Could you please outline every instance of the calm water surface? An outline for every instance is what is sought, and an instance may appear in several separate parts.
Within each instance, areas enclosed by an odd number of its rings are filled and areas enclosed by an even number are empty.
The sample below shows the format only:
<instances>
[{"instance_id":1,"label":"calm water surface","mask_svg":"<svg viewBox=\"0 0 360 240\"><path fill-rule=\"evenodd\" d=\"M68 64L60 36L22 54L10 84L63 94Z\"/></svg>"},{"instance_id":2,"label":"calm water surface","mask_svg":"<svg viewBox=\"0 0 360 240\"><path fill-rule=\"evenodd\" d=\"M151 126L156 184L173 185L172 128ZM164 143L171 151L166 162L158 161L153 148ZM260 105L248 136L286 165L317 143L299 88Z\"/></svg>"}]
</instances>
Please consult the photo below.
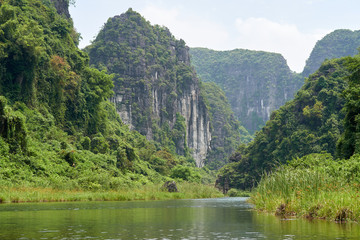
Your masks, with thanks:
<instances>
[{"instance_id":1,"label":"calm water surface","mask_svg":"<svg viewBox=\"0 0 360 240\"><path fill-rule=\"evenodd\" d=\"M0 205L0 239L112 239L360 239L360 226L356 224L339 224L322 221L292 220L286 220L272 216L257 213L251 210L251 206L246 202L246 198L223 198L219 199L185 200L141 202L101 202L79 203L53 203Z\"/></svg>"}]
</instances>

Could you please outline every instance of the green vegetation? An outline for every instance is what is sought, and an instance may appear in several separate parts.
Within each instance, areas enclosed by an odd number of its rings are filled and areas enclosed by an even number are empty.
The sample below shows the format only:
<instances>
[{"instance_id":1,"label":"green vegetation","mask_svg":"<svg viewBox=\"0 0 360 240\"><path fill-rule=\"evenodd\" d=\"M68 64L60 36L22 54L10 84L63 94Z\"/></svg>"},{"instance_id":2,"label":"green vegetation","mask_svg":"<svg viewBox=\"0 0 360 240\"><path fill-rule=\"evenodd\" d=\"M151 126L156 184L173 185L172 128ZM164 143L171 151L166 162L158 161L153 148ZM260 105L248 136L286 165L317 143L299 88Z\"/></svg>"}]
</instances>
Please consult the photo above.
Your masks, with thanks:
<instances>
[{"instance_id":1,"label":"green vegetation","mask_svg":"<svg viewBox=\"0 0 360 240\"><path fill-rule=\"evenodd\" d=\"M308 78L293 100L288 102L278 110L273 112L270 119L262 129L255 136L254 140L246 146L240 146L237 151L230 159L230 163L219 171L219 182L229 181L231 188L250 189L256 185L263 173L270 171L280 164L284 164L294 158L301 157L313 153L320 153L324 151L330 153L334 156L336 153L336 145L343 131L343 126L342 122L345 115L343 109L345 102L342 93L348 86L346 79L349 73L345 66L347 59L326 61L319 70Z\"/></svg>"},{"instance_id":2,"label":"green vegetation","mask_svg":"<svg viewBox=\"0 0 360 240\"><path fill-rule=\"evenodd\" d=\"M265 172L252 194L251 201L255 204L257 209L270 212L274 212L278 215L285 216L293 215L311 218L321 218L336 221L360 221L360 213L359 209L360 203L359 195L360 177L359 165L360 163L358 133L359 97L360 55L329 61L320 68L318 72L311 76L309 80L316 76L320 77L314 82L321 92L328 92L327 86L331 84L331 77L324 78L318 74L326 69L333 76L339 77L336 82L337 86L342 86L343 90L336 93L337 97L333 98L338 104L332 101L324 102L319 94L313 106L303 108L303 115L307 118L311 117L308 121L309 126L317 124L317 128L308 133L316 137L316 129L320 130L325 127L327 134L322 134L321 138L313 142L312 146L320 147L324 153L317 153L315 148L310 149L313 154L305 155L300 158L294 154L302 155L307 148L304 146L292 154L295 158L286 165L279 166L274 172ZM334 121L335 116L339 117L337 127L333 124L332 128L326 128L328 120ZM332 114L324 120L320 121L331 108L332 105L337 107L326 114ZM328 68L330 62L333 67L336 62L342 68ZM326 139L326 145L321 145L321 139ZM299 93L307 87L305 85ZM315 96L313 93L307 96ZM338 108L337 113L333 111ZM331 89L335 89L333 84Z\"/></svg>"},{"instance_id":3,"label":"green vegetation","mask_svg":"<svg viewBox=\"0 0 360 240\"><path fill-rule=\"evenodd\" d=\"M360 103L359 99L360 93L359 91L360 87L359 77L360 79L360 55L356 55L355 57L347 59L347 65L351 74L347 79L348 81L348 88L344 91L342 96L344 97L346 102L344 109L345 113L346 113L344 121L344 132L341 138L338 143L337 150L337 156L340 158L350 158L352 155L360 153L360 141L359 137L360 127Z\"/></svg>"},{"instance_id":4,"label":"green vegetation","mask_svg":"<svg viewBox=\"0 0 360 240\"><path fill-rule=\"evenodd\" d=\"M238 190L238 189L231 188L227 193L227 196L232 197L249 197L251 196L251 192L247 191Z\"/></svg>"},{"instance_id":5,"label":"green vegetation","mask_svg":"<svg viewBox=\"0 0 360 240\"><path fill-rule=\"evenodd\" d=\"M272 111L285 104L285 102L293 98L294 94L303 84L303 78L290 70L284 58L279 54L260 51L254 51L241 49L237 49L230 51L218 51L202 48L190 48L191 57L191 61L200 77L203 82L214 82L225 92L234 113L237 118L248 131L253 134L262 127L269 118Z\"/></svg>"},{"instance_id":6,"label":"green vegetation","mask_svg":"<svg viewBox=\"0 0 360 240\"><path fill-rule=\"evenodd\" d=\"M238 120L236 120L224 92L214 83L203 82L201 85L201 92L202 94L210 114L212 129L211 151L209 151L206 160L206 166L213 169L218 169L226 164L230 156L236 149L240 143L246 143L250 142L252 138L245 128L241 124Z\"/></svg>"},{"instance_id":7,"label":"green vegetation","mask_svg":"<svg viewBox=\"0 0 360 240\"><path fill-rule=\"evenodd\" d=\"M14 188L10 187L0 187L0 203L40 202L54 202L77 201L123 201L146 200L160 200L183 199L190 199L209 198L222 197L223 195L213 187L202 184L184 182L177 185L179 192L170 193L162 189L162 185L156 184L151 184L117 190L106 190L108 191L100 190L96 191L82 190L65 190L50 188L40 188L18 187Z\"/></svg>"},{"instance_id":8,"label":"green vegetation","mask_svg":"<svg viewBox=\"0 0 360 240\"><path fill-rule=\"evenodd\" d=\"M301 76L307 77L311 74L315 72L321 65L324 60L356 55L358 52L357 50L360 46L360 31L355 31L340 29L326 35L324 38L317 42L310 55L307 61Z\"/></svg>"},{"instance_id":9,"label":"green vegetation","mask_svg":"<svg viewBox=\"0 0 360 240\"><path fill-rule=\"evenodd\" d=\"M348 160L344 160L334 161L333 157L329 154L313 154L301 158L295 159L287 165L282 167L272 174L265 175L261 180L258 186L252 194L251 202L255 204L256 209L263 211L272 212L282 216L295 216L311 218L319 218L337 221L360 221L360 201L359 197L360 171L359 172L360 160L359 155L355 155Z\"/></svg>"},{"instance_id":10,"label":"green vegetation","mask_svg":"<svg viewBox=\"0 0 360 240\"><path fill-rule=\"evenodd\" d=\"M194 163L184 157L180 157L167 148L148 140L138 132L132 131L122 122L113 104L107 100L113 95L113 75L109 75L104 71L89 67L89 56L77 48L79 34L74 30L71 20L58 14L50 0L2 0L0 8L0 180L2 201L19 201L62 200L71 200L72 196L64 197L68 192L85 193L80 199L121 199L121 194L127 191L131 196L130 189L145 189L160 185L165 181L172 180L171 175L177 165L188 168L193 176L202 176L184 180L207 183L214 175L206 169L195 169ZM110 197L98 197L96 194L86 198L88 191L103 193ZM184 187L177 197L186 197L190 187ZM179 117L176 122L176 129L180 131L183 127L183 120ZM45 197L41 196L41 192L50 192ZM11 197L18 191L18 197ZM130 196L125 199L138 199ZM152 199L145 196L139 198ZM59 196L51 198L52 194Z\"/></svg>"}]
</instances>

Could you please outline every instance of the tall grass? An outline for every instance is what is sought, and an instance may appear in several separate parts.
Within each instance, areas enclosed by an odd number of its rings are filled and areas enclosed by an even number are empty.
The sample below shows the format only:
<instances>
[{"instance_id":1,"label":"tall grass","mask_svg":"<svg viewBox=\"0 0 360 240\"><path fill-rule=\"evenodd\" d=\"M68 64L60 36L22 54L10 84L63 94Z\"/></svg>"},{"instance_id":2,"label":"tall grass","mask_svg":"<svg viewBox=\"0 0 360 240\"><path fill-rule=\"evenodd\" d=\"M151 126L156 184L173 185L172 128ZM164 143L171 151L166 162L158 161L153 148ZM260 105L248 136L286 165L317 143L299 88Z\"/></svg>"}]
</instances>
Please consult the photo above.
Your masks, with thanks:
<instances>
[{"instance_id":1,"label":"tall grass","mask_svg":"<svg viewBox=\"0 0 360 240\"><path fill-rule=\"evenodd\" d=\"M70 190L63 190L51 188L18 187L0 187L0 202L3 203L32 202L49 202L72 201L121 201L144 200L159 200L182 199L205 198L214 198L224 196L218 190L213 187L196 183L190 183L184 182L177 185L180 192L170 193L163 189L161 184L150 184L134 188L126 188L118 190L94 191Z\"/></svg>"},{"instance_id":2,"label":"tall grass","mask_svg":"<svg viewBox=\"0 0 360 240\"><path fill-rule=\"evenodd\" d=\"M289 167L284 167L271 174L265 174L258 186L253 192L250 201L254 204L256 209L269 212L274 212L279 215L288 216L294 215L296 216L314 218L320 218L338 221L343 221L347 220L360 221L360 192L359 194L360 185L356 183L347 181L343 178L339 176L335 176L327 172L325 168L307 169L296 169Z\"/></svg>"}]
</instances>

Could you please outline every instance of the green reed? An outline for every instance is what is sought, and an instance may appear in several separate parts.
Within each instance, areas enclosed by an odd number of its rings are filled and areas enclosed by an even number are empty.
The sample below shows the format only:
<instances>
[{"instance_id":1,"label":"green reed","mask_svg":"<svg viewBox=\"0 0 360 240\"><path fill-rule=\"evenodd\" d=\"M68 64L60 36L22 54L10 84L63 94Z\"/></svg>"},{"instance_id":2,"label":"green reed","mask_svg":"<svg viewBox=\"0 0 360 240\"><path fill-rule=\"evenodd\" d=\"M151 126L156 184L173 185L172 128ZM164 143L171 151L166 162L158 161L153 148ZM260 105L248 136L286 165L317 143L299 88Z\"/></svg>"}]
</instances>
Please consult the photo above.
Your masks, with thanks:
<instances>
[{"instance_id":1,"label":"green reed","mask_svg":"<svg viewBox=\"0 0 360 240\"><path fill-rule=\"evenodd\" d=\"M163 189L161 184L150 184L139 187L119 189L120 190L103 190L92 191L74 190L65 190L50 188L20 187L0 187L0 203L6 203L31 202L50 202L73 201L122 201L145 200L159 200L182 199L205 198L214 198L223 196L221 192L220 192L212 186L204 185L196 183L190 183L184 182L178 184L179 192L170 193Z\"/></svg>"},{"instance_id":2,"label":"green reed","mask_svg":"<svg viewBox=\"0 0 360 240\"><path fill-rule=\"evenodd\" d=\"M252 193L250 202L254 204L257 210L269 212L274 212L279 215L286 216L295 216L313 218L320 218L338 221L352 220L353 221L360 221L360 201L359 184L346 181L338 176L335 176L320 168L316 169L295 169L287 167L283 167L272 174L265 174L257 187Z\"/></svg>"}]
</instances>

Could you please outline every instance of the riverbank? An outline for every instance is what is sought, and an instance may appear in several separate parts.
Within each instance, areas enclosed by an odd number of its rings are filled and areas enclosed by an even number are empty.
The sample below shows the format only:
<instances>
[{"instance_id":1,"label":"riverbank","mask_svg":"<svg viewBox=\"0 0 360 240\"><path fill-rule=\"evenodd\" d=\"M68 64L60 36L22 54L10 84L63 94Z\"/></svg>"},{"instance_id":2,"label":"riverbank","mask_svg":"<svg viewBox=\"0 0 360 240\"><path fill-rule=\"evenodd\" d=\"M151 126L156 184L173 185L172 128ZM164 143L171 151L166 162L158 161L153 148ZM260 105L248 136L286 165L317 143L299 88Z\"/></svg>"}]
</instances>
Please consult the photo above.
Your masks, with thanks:
<instances>
[{"instance_id":1,"label":"riverbank","mask_svg":"<svg viewBox=\"0 0 360 240\"><path fill-rule=\"evenodd\" d=\"M74 190L64 190L49 188L19 187L0 187L0 203L11 203L34 202L57 202L80 201L122 201L145 200L160 200L183 199L210 198L222 197L224 195L212 186L193 183L184 182L177 185L179 192L170 193L162 189L162 185L151 184L140 187L116 190L100 190L96 191Z\"/></svg>"},{"instance_id":2,"label":"riverbank","mask_svg":"<svg viewBox=\"0 0 360 240\"><path fill-rule=\"evenodd\" d=\"M300 159L285 166L273 173L263 177L258 186L253 192L250 201L254 205L256 210L273 213L285 217L291 216L311 218L317 218L340 222L349 221L360 222L360 193L359 172L355 169L360 166L358 158L353 158L349 160L337 161L331 161L326 156L318 155L308 156L308 159Z\"/></svg>"},{"instance_id":3,"label":"riverbank","mask_svg":"<svg viewBox=\"0 0 360 240\"><path fill-rule=\"evenodd\" d=\"M259 211L269 212L284 217L294 216L299 217L323 219L340 222L349 221L360 222L360 207L359 192L353 190L351 186L342 186L340 189L328 191L320 190L316 194L309 192L311 188L297 189L286 195L278 192L274 193L259 193L259 191L252 195L250 202L255 205L255 209ZM338 187L329 184L329 189Z\"/></svg>"}]
</instances>

